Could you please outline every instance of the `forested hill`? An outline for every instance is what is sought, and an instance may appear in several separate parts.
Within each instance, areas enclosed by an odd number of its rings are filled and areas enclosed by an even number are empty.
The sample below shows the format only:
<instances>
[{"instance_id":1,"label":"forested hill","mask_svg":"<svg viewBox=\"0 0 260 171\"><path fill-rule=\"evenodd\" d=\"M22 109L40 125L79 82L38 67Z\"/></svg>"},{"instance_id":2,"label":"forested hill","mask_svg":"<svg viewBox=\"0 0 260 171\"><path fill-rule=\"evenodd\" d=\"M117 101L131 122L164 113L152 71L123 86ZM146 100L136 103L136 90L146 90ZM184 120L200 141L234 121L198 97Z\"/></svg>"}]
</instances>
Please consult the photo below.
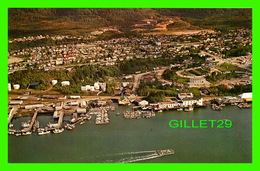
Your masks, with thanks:
<instances>
[{"instance_id":1,"label":"forested hill","mask_svg":"<svg viewBox=\"0 0 260 171\"><path fill-rule=\"evenodd\" d=\"M229 9L231 8L177 8L170 8L166 9L154 9L161 15L170 15L181 16L183 19L192 24L198 26L205 28L220 30L225 30L239 28L252 28L252 10L248 8L247 9L237 8Z\"/></svg>"},{"instance_id":2,"label":"forested hill","mask_svg":"<svg viewBox=\"0 0 260 171\"><path fill-rule=\"evenodd\" d=\"M96 28L107 26L116 26L122 30L130 30L132 25L141 20L149 18L159 19L165 16L178 16L194 25L199 26L204 28L221 29L239 27L251 27L251 9L185 9L177 8L165 9L135 8L115 8L117 9L109 8L68 8L9 8L9 37L15 37L23 35L43 34L62 34L66 33L73 34L81 34Z\"/></svg>"}]
</instances>

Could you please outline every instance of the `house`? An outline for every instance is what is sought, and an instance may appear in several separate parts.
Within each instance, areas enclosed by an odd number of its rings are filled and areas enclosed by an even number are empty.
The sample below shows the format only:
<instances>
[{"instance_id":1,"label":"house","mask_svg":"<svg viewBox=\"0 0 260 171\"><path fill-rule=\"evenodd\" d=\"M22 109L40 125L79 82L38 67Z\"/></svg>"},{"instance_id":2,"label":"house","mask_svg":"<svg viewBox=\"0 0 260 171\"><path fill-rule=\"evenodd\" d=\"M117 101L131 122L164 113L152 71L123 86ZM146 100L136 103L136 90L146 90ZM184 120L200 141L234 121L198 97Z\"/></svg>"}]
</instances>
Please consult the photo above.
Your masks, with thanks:
<instances>
[{"instance_id":1,"label":"house","mask_svg":"<svg viewBox=\"0 0 260 171\"><path fill-rule=\"evenodd\" d=\"M178 98L180 99L189 98L193 98L193 93L178 93Z\"/></svg>"},{"instance_id":2,"label":"house","mask_svg":"<svg viewBox=\"0 0 260 171\"><path fill-rule=\"evenodd\" d=\"M138 105L141 106L145 106L149 104L149 102L145 100L143 100L139 102Z\"/></svg>"},{"instance_id":3,"label":"house","mask_svg":"<svg viewBox=\"0 0 260 171\"><path fill-rule=\"evenodd\" d=\"M39 85L39 82L32 82L34 83L30 83L27 88L28 90L30 88L34 88Z\"/></svg>"}]
</instances>

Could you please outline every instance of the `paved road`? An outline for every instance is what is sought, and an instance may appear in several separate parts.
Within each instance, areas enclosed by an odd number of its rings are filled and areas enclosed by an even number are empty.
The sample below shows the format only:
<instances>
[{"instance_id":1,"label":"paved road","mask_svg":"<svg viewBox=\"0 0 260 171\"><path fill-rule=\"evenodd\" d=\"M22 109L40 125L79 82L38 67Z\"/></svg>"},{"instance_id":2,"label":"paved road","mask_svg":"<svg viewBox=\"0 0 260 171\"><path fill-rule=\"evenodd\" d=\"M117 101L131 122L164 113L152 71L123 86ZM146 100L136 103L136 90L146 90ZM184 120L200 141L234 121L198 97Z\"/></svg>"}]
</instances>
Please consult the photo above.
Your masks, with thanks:
<instances>
[{"instance_id":1,"label":"paved road","mask_svg":"<svg viewBox=\"0 0 260 171\"><path fill-rule=\"evenodd\" d=\"M134 77L134 82L132 90L133 93L136 93L136 90L139 88L140 82L141 77L145 75L150 74L154 72L157 72L157 75L160 76L161 76L166 69L168 67L163 67L162 69L154 71L150 71L145 73L135 74Z\"/></svg>"}]
</instances>

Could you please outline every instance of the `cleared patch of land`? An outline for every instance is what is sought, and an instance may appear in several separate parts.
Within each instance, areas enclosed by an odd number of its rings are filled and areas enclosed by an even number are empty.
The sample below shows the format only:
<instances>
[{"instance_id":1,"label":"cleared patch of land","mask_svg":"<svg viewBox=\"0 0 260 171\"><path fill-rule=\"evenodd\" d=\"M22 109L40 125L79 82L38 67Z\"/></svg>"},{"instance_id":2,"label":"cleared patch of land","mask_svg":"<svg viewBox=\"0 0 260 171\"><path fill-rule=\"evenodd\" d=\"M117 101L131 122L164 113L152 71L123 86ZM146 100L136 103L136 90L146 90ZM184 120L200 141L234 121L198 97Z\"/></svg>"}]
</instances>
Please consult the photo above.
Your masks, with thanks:
<instances>
[{"instance_id":1,"label":"cleared patch of land","mask_svg":"<svg viewBox=\"0 0 260 171\"><path fill-rule=\"evenodd\" d=\"M196 34L200 32L214 33L216 31L207 29L202 29L200 30L190 30L174 31L158 31L154 32L144 33L144 35L183 35L192 34Z\"/></svg>"},{"instance_id":2,"label":"cleared patch of land","mask_svg":"<svg viewBox=\"0 0 260 171\"><path fill-rule=\"evenodd\" d=\"M17 62L23 61L23 59L22 58L12 57L14 56L9 56L8 60L8 64L14 63Z\"/></svg>"}]
</instances>

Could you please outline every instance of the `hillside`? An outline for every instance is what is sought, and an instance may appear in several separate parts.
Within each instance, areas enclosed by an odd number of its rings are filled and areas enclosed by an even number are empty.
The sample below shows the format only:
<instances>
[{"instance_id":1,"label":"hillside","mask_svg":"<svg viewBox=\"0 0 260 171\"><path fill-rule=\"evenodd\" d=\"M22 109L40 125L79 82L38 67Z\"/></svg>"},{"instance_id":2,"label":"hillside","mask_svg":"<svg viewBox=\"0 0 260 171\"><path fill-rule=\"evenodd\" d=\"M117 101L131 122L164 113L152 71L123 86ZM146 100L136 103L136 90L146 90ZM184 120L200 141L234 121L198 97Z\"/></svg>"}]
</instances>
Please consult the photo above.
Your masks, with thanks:
<instances>
[{"instance_id":1,"label":"hillside","mask_svg":"<svg viewBox=\"0 0 260 171\"><path fill-rule=\"evenodd\" d=\"M224 30L230 28L246 27L251 29L251 9L178 9L174 8L168 9L132 8L87 8L85 9L81 8L9 8L9 37L19 37L28 35L47 34L85 34L97 28L107 26L117 26L121 31L131 30L133 25L139 21L145 19L160 19L166 16L178 16L187 22L195 26L199 26L205 28Z\"/></svg>"}]
</instances>

